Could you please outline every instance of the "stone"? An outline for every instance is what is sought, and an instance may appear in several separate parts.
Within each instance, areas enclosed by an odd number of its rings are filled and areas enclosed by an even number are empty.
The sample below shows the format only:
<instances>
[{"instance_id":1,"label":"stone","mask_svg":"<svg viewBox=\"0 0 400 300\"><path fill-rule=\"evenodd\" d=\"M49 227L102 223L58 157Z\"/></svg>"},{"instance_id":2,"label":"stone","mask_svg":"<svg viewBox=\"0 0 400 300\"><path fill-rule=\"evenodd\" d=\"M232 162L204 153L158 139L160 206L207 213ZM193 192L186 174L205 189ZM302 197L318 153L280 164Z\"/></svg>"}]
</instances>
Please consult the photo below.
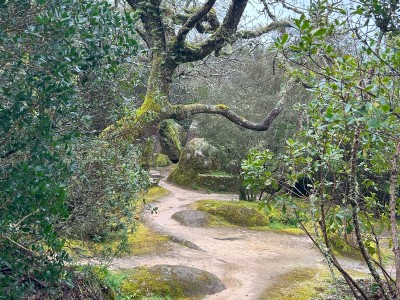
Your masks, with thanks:
<instances>
[{"instance_id":1,"label":"stone","mask_svg":"<svg viewBox=\"0 0 400 300\"><path fill-rule=\"evenodd\" d=\"M173 281L177 283L183 294L185 297L204 295L211 295L220 292L226 288L223 282L217 277L211 273L203 270L191 267L186 266L166 265L157 265L151 267L148 269L150 273L157 274L161 280L166 281Z\"/></svg>"},{"instance_id":2,"label":"stone","mask_svg":"<svg viewBox=\"0 0 400 300\"><path fill-rule=\"evenodd\" d=\"M218 149L210 144L205 139L199 138L194 138L186 145L182 152L179 162L169 175L168 180L184 187L191 188L199 183L199 174L209 173L213 171L217 171L221 169L220 153Z\"/></svg>"},{"instance_id":3,"label":"stone","mask_svg":"<svg viewBox=\"0 0 400 300\"><path fill-rule=\"evenodd\" d=\"M207 226L210 216L211 215L207 213L202 211L192 210L186 210L178 212L177 212L172 215L172 218L180 223L181 225L189 227L198 227Z\"/></svg>"},{"instance_id":4,"label":"stone","mask_svg":"<svg viewBox=\"0 0 400 300\"><path fill-rule=\"evenodd\" d=\"M160 137L160 143L163 153L168 156L171 161L175 163L178 162L181 154L184 142L186 138L186 133L182 127L172 119L168 119L161 122L160 127L159 133Z\"/></svg>"},{"instance_id":5,"label":"stone","mask_svg":"<svg viewBox=\"0 0 400 300\"><path fill-rule=\"evenodd\" d=\"M216 276L206 271L192 267L175 265L156 265L149 267L141 267L134 269L132 274L128 276L122 284L122 291L127 295L131 295L138 299L155 295L159 297L169 297L173 299L191 298L200 299L206 295L211 295L220 292L226 288L223 282Z\"/></svg>"}]
</instances>

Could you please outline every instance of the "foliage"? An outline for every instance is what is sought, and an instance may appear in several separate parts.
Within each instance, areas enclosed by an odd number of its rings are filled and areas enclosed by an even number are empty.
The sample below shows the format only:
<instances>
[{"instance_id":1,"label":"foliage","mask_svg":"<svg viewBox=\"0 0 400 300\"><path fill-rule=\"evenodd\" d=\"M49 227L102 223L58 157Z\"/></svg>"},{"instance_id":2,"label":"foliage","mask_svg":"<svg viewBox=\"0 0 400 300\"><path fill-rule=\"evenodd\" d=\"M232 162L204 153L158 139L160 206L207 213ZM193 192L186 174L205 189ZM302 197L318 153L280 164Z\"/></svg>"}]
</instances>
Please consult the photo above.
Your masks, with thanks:
<instances>
[{"instance_id":1,"label":"foliage","mask_svg":"<svg viewBox=\"0 0 400 300\"><path fill-rule=\"evenodd\" d=\"M38 289L50 289L66 278L65 264L69 259L63 248L64 240L59 236L58 225L68 217L69 212L66 203L69 177L74 171L70 143L89 120L81 92L93 74L114 74L126 56L136 53L137 44L134 38L134 16L129 13L123 14L115 10L105 1L44 0L32 1L0 1L0 83L0 197L1 201L0 224L0 299L12 299L24 297Z\"/></svg>"},{"instance_id":2,"label":"foliage","mask_svg":"<svg viewBox=\"0 0 400 300\"><path fill-rule=\"evenodd\" d=\"M68 189L67 207L70 215L62 224L63 234L71 238L77 238L83 240L103 240L112 239L115 234L131 230L134 225L135 201L138 192L145 188L148 181L148 173L138 165L139 158L138 151L133 145L126 146L126 150L116 149L109 143L97 140L82 140L72 149L78 170L71 179Z\"/></svg>"},{"instance_id":3,"label":"foliage","mask_svg":"<svg viewBox=\"0 0 400 300\"><path fill-rule=\"evenodd\" d=\"M283 174L274 174L277 181L283 179L281 193L290 193L290 189L300 177L312 178L310 194L303 197L310 205L310 210L303 210L293 205L291 198L278 196L271 200L282 207L293 206L300 221L305 216L310 216L314 225L312 233L300 223L327 260L330 267L335 267L343 276L355 296L365 299L371 299L364 287L360 286L340 265L332 251L333 238L340 234L347 242L349 237L354 242L350 245L357 250L367 265L380 294L387 300L399 291L399 280L395 288L383 264L381 235L384 229L389 228L395 246L397 242L396 208L398 179L396 170L399 145L399 133L400 92L399 87L400 59L397 17L390 18L383 12L394 1L384 1L388 6L382 6L376 1L364 1L356 8L336 5L330 6L329 1L320 1L310 8L309 15L294 19L294 34L286 33L275 41L275 48L282 59L282 63L290 73L313 93L313 100L306 106L307 118L304 128L291 139L287 139L285 152L275 158L282 166ZM255 180L250 186L270 186L272 181L248 173L259 168L259 160L253 155L247 174ZM397 250L394 245L397 280L399 277ZM382 17L391 30L381 30ZM386 202L379 202L377 194L386 195ZM268 177L272 169L265 167L264 174ZM348 42L346 47L340 40ZM396 4L394 10L398 12Z\"/></svg>"},{"instance_id":4,"label":"foliage","mask_svg":"<svg viewBox=\"0 0 400 300\"><path fill-rule=\"evenodd\" d=\"M241 167L243 171L243 184L250 193L250 200L254 201L258 195L258 200L261 200L263 194L266 190L266 186L267 187L271 186L273 190L278 190L278 181L273 178L272 174L276 169L276 162L273 158L273 153L268 149L261 151L255 149L251 149L247 155L247 159L243 160Z\"/></svg>"}]
</instances>

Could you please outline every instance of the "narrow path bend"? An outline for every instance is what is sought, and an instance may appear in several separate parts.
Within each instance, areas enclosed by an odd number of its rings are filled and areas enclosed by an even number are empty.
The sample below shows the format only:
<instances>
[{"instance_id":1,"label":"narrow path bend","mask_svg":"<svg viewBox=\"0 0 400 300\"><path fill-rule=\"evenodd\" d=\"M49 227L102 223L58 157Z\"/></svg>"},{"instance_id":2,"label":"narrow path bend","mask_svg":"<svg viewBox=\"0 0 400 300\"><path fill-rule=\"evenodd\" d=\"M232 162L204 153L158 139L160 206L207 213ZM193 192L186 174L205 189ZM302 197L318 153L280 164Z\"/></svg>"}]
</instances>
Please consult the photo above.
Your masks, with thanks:
<instances>
[{"instance_id":1,"label":"narrow path bend","mask_svg":"<svg viewBox=\"0 0 400 300\"><path fill-rule=\"evenodd\" d=\"M323 264L322 256L305 236L298 236L272 232L233 228L222 228L186 227L181 225L170 217L176 212L187 209L188 205L198 200L207 199L234 200L238 197L234 195L220 194L207 194L197 191L185 190L162 180L159 185L170 191L170 194L160 199L157 204L159 212L155 214L146 213L145 218L147 225L158 232L169 235L175 238L188 241L198 246L201 250L193 249L176 244L171 251L158 255L138 256L115 259L113 263L114 268L133 268L139 266L149 266L161 264L183 265L203 269L216 275L224 282L227 288L223 291L205 298L223 300L258 299L263 292L276 281L279 276L299 267L317 267ZM364 269L358 263L350 262L351 268Z\"/></svg>"}]
</instances>

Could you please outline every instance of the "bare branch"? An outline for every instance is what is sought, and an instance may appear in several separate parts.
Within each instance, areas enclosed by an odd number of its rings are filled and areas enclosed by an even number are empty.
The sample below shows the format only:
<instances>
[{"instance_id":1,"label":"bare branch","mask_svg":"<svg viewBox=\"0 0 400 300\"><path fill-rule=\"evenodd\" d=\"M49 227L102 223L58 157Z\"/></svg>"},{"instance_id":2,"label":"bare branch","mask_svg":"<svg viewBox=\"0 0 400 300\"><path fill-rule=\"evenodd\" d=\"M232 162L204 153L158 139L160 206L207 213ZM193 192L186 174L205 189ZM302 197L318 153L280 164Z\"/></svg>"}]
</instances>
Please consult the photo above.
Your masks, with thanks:
<instances>
[{"instance_id":1,"label":"bare branch","mask_svg":"<svg viewBox=\"0 0 400 300\"><path fill-rule=\"evenodd\" d=\"M137 25L135 29L138 34L141 38L146 44L148 48L152 48L152 42L148 35L147 34L143 29L138 26Z\"/></svg>"},{"instance_id":2,"label":"bare branch","mask_svg":"<svg viewBox=\"0 0 400 300\"><path fill-rule=\"evenodd\" d=\"M178 58L179 62L190 62L200 60L204 58L213 52L218 50L223 47L226 41L229 41L232 36L236 31L240 20L243 14L245 8L249 0L232 0L231 4L224 18L222 25L209 37L205 40L197 44L191 45L183 45Z\"/></svg>"},{"instance_id":3,"label":"bare branch","mask_svg":"<svg viewBox=\"0 0 400 300\"><path fill-rule=\"evenodd\" d=\"M261 0L262 3L264 7L264 9L268 15L273 21L277 21L276 15L272 13L266 0Z\"/></svg>"},{"instance_id":4,"label":"bare branch","mask_svg":"<svg viewBox=\"0 0 400 300\"><path fill-rule=\"evenodd\" d=\"M280 2L284 8L285 8L294 12L298 14L303 14L304 12L298 8L293 6L286 3L286 0L280 0Z\"/></svg>"},{"instance_id":5,"label":"bare branch","mask_svg":"<svg viewBox=\"0 0 400 300\"><path fill-rule=\"evenodd\" d=\"M209 0L191 16L188 19L183 25L180 29L177 36L177 43L180 44L182 43L189 32L196 24L198 22L205 16L209 13L216 1L217 0Z\"/></svg>"},{"instance_id":6,"label":"bare branch","mask_svg":"<svg viewBox=\"0 0 400 300\"><path fill-rule=\"evenodd\" d=\"M258 37L270 32L280 29L290 27L292 27L292 23L288 21L277 21L271 23L267 25L254 30L245 30L239 31L232 37L233 41L240 39L249 39Z\"/></svg>"}]
</instances>

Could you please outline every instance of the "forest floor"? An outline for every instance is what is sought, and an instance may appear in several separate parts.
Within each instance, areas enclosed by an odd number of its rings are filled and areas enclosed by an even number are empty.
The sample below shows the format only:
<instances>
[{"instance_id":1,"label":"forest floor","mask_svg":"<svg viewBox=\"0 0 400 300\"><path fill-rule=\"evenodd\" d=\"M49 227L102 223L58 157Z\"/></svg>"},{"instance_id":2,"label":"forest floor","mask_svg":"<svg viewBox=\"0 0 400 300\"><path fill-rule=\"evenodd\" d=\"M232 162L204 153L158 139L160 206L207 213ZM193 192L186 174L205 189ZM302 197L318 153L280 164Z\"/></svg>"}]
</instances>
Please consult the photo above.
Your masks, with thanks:
<instances>
[{"instance_id":1,"label":"forest floor","mask_svg":"<svg viewBox=\"0 0 400 300\"><path fill-rule=\"evenodd\" d=\"M270 231L260 231L242 228L212 227L185 227L170 217L176 212L188 209L191 204L201 199L228 200L236 200L238 196L227 194L211 194L200 191L182 189L163 180L158 184L170 192L167 196L163 197L157 202L158 214L152 214L148 211L143 212L143 218L146 225L157 232L170 236L177 240L188 242L198 247L189 247L176 243L165 252L151 255L129 256L118 258L113 261L112 269L129 269L141 266L150 266L162 264L177 265L194 267L210 272L218 277L223 281L227 288L221 292L207 297L205 299L231 300L240 299L258 299L270 288L277 284L281 277L293 271L301 269L319 268L324 265L322 256L305 235L294 235ZM361 262L342 259L342 266L362 273L365 269Z\"/></svg>"}]
</instances>

